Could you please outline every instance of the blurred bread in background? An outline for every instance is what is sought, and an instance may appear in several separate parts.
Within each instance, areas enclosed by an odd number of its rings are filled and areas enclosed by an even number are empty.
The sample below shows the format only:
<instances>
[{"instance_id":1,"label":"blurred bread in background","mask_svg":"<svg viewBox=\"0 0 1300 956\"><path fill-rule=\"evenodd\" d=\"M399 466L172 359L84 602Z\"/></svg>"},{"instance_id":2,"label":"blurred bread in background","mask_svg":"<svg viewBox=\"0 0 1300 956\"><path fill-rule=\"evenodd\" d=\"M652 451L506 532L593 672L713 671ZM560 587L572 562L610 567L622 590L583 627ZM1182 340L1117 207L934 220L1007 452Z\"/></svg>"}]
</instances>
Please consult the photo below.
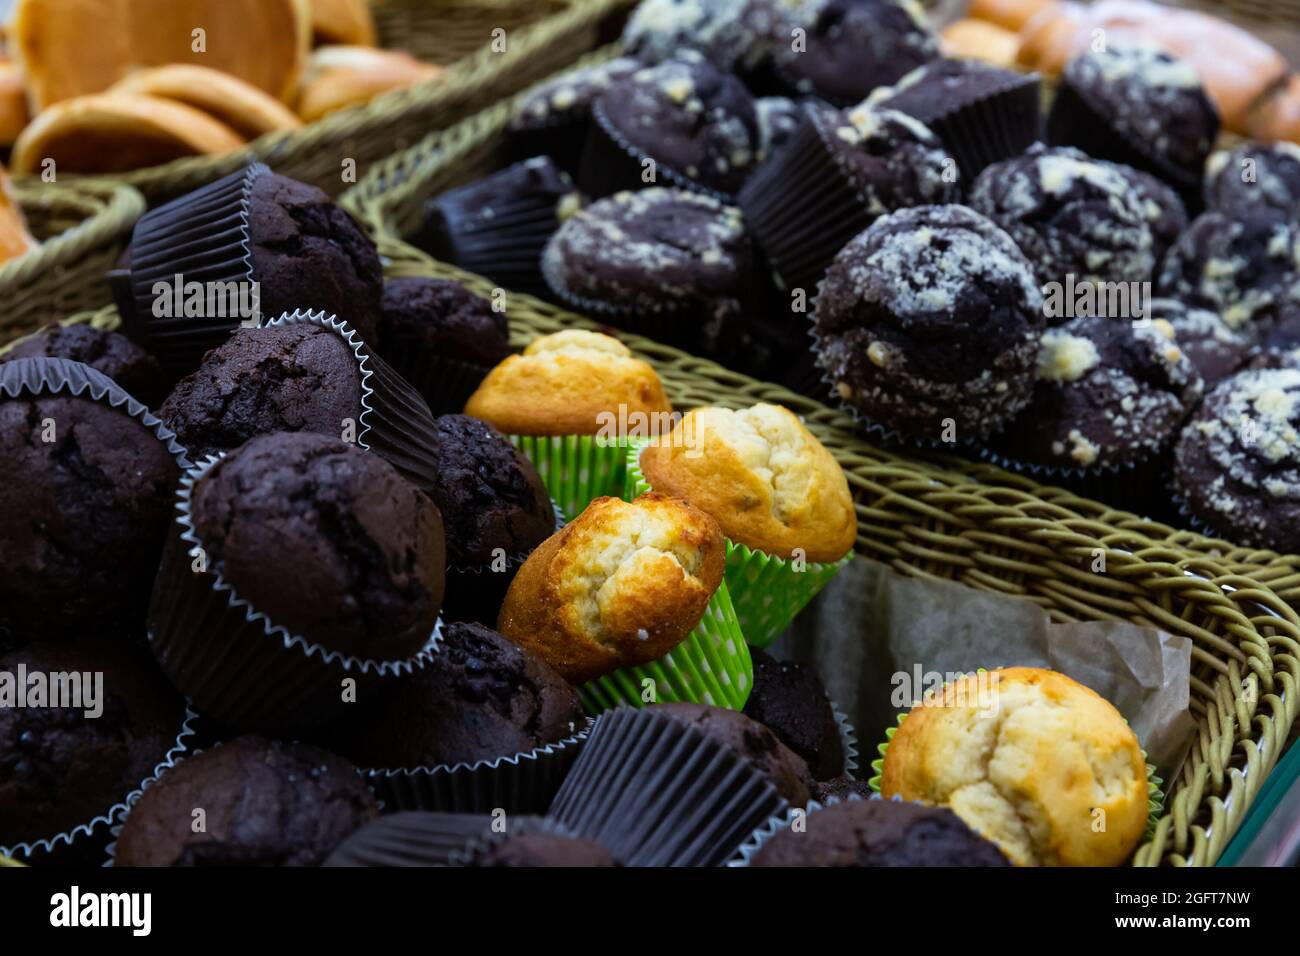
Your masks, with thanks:
<instances>
[{"instance_id":1,"label":"blurred bread in background","mask_svg":"<svg viewBox=\"0 0 1300 956\"><path fill-rule=\"evenodd\" d=\"M377 41L375 26L367 0L310 0L313 36L314 45L351 45L374 46Z\"/></svg>"},{"instance_id":2,"label":"blurred bread in background","mask_svg":"<svg viewBox=\"0 0 1300 956\"><path fill-rule=\"evenodd\" d=\"M440 78L445 71L443 67L424 63L405 53L358 46L323 46L312 52L297 105L298 115L306 122L311 122L338 110L365 103L380 94Z\"/></svg>"},{"instance_id":3,"label":"blurred bread in background","mask_svg":"<svg viewBox=\"0 0 1300 956\"><path fill-rule=\"evenodd\" d=\"M256 87L230 74L206 67L186 64L173 64L138 71L113 86L109 92L141 94L169 99L203 111L226 124L246 139L252 139L269 132L301 127L302 122L287 106Z\"/></svg>"}]
</instances>

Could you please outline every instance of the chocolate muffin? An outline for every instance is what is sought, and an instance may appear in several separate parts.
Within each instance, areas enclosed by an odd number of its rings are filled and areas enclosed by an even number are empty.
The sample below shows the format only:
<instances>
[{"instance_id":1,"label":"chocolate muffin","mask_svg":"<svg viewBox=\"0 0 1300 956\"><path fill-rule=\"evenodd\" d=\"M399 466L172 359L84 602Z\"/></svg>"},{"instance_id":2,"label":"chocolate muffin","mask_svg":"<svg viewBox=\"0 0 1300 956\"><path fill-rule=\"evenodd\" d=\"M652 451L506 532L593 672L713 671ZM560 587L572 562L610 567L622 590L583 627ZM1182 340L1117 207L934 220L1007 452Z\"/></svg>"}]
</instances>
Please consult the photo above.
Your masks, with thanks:
<instances>
[{"instance_id":1,"label":"chocolate muffin","mask_svg":"<svg viewBox=\"0 0 1300 956\"><path fill-rule=\"evenodd\" d=\"M805 761L814 780L823 781L838 777L845 772L845 753L841 732L824 687L815 673L810 669L792 662L779 662L759 649L751 649L754 675L753 689L744 707L744 714L772 730L782 743Z\"/></svg>"},{"instance_id":2,"label":"chocolate muffin","mask_svg":"<svg viewBox=\"0 0 1300 956\"><path fill-rule=\"evenodd\" d=\"M659 63L686 49L697 51L720 70L742 74L754 71L769 57L783 19L782 0L643 0L635 8L623 32L622 45L629 54L649 64Z\"/></svg>"},{"instance_id":3,"label":"chocolate muffin","mask_svg":"<svg viewBox=\"0 0 1300 956\"><path fill-rule=\"evenodd\" d=\"M144 615L172 513L172 496L184 459L169 447L170 434L154 418L131 415L126 405L94 400L89 393L48 392L37 397L16 387L29 377L83 377L125 404L127 396L109 380L89 367L62 359L28 358L0 364L0 647L88 633L119 632L133 636L143 636Z\"/></svg>"},{"instance_id":4,"label":"chocolate muffin","mask_svg":"<svg viewBox=\"0 0 1300 956\"><path fill-rule=\"evenodd\" d=\"M379 323L383 278L378 254L374 244L343 209L335 204L320 188L269 172L254 179L248 206L249 252L254 278L260 285L260 313L267 318L299 310L318 310L342 319L358 332L363 341L374 342Z\"/></svg>"},{"instance_id":5,"label":"chocolate muffin","mask_svg":"<svg viewBox=\"0 0 1300 956\"><path fill-rule=\"evenodd\" d=\"M106 835L109 811L148 778L177 742L185 716L185 702L167 683L142 643L80 637L65 641L32 644L0 654L0 672L11 680L10 699L0 705L0 847L50 839L86 824L88 829L77 838ZM71 675L81 691L80 700L54 699L56 673ZM40 701L29 697L20 704L12 695L16 686L27 695L42 693ZM48 678L37 686L32 679L38 674Z\"/></svg>"},{"instance_id":6,"label":"chocolate muffin","mask_svg":"<svg viewBox=\"0 0 1300 956\"><path fill-rule=\"evenodd\" d=\"M1001 427L1028 403L1036 369L1039 337L1044 325L1042 299L1030 265L1010 237L993 223L964 206L917 206L882 217L848 244L833 261L822 284L814 316L819 361L840 401L877 429L928 444L985 435Z\"/></svg>"},{"instance_id":7,"label":"chocolate muffin","mask_svg":"<svg viewBox=\"0 0 1300 956\"><path fill-rule=\"evenodd\" d=\"M198 369L180 381L159 409L159 416L178 436L194 460L234 448L257 435L291 430L340 437L349 421L359 430L361 407L361 374L356 354L340 336L329 330L309 323L234 330L224 344L206 354Z\"/></svg>"},{"instance_id":8,"label":"chocolate muffin","mask_svg":"<svg viewBox=\"0 0 1300 956\"><path fill-rule=\"evenodd\" d=\"M525 832L509 835L500 841L494 842L474 858L471 866L486 867L536 868L543 867L614 867L618 865L609 849L596 841L560 833L538 832Z\"/></svg>"},{"instance_id":9,"label":"chocolate muffin","mask_svg":"<svg viewBox=\"0 0 1300 956\"><path fill-rule=\"evenodd\" d=\"M1222 381L1211 391L1181 433L1175 452L1174 488L1194 517L1214 534L1238 544L1289 553L1300 551L1300 369L1248 370Z\"/></svg>"},{"instance_id":10,"label":"chocolate muffin","mask_svg":"<svg viewBox=\"0 0 1300 956\"><path fill-rule=\"evenodd\" d=\"M494 428L482 420L464 415L445 415L436 420L436 440L431 452L437 476L430 493L441 513L447 534L448 562L454 566L483 565L500 555L513 557L528 553L555 531L555 512L547 491L531 462Z\"/></svg>"},{"instance_id":11,"label":"chocolate muffin","mask_svg":"<svg viewBox=\"0 0 1300 956\"><path fill-rule=\"evenodd\" d=\"M602 94L592 107L594 125L588 137L578 180L583 191L593 196L607 196L621 189L636 189L646 185L643 175L648 167L655 172L651 182L725 195L735 194L756 164L759 144L757 121L752 97L738 78L719 70L694 51L683 51L673 58L638 71Z\"/></svg>"},{"instance_id":12,"label":"chocolate muffin","mask_svg":"<svg viewBox=\"0 0 1300 956\"><path fill-rule=\"evenodd\" d=\"M1202 308L1192 307L1173 299L1155 299L1150 302L1150 317L1159 328L1165 322L1171 327L1175 343L1196 369L1208 388L1238 371L1253 357L1254 346L1248 337L1232 329L1215 313ZM1300 345L1300 337L1295 344Z\"/></svg>"},{"instance_id":13,"label":"chocolate muffin","mask_svg":"<svg viewBox=\"0 0 1300 956\"><path fill-rule=\"evenodd\" d=\"M1300 145L1284 141L1272 143L1246 142L1232 149L1217 152L1210 156L1205 168L1204 197L1206 207L1236 216L1247 210L1267 209L1293 219L1300 215Z\"/></svg>"},{"instance_id":14,"label":"chocolate muffin","mask_svg":"<svg viewBox=\"0 0 1300 956\"><path fill-rule=\"evenodd\" d=\"M254 438L227 455L198 480L191 495L193 528L210 564L241 597L276 624L332 651L373 660L401 660L415 653L429 641L443 598L445 550L442 522L436 506L378 456L336 439L316 434L279 432Z\"/></svg>"},{"instance_id":15,"label":"chocolate muffin","mask_svg":"<svg viewBox=\"0 0 1300 956\"><path fill-rule=\"evenodd\" d=\"M851 779L845 775L824 781L814 781L812 792L813 799L820 803L824 804L833 799L838 800L859 799L874 799L875 793L868 781Z\"/></svg>"},{"instance_id":16,"label":"chocolate muffin","mask_svg":"<svg viewBox=\"0 0 1300 956\"><path fill-rule=\"evenodd\" d=\"M492 280L507 290L543 296L548 292L540 273L540 257L545 244L563 220L581 207L583 200L569 176L547 156L537 156L512 165L492 175L433 197L425 205L423 226L409 241L435 258ZM388 310L390 282L385 285L384 306Z\"/></svg>"},{"instance_id":17,"label":"chocolate muffin","mask_svg":"<svg viewBox=\"0 0 1300 956\"><path fill-rule=\"evenodd\" d=\"M758 97L755 101L755 108L758 132L758 158L761 163L772 157L790 140L802 120L803 106L794 100L783 96Z\"/></svg>"},{"instance_id":18,"label":"chocolate muffin","mask_svg":"<svg viewBox=\"0 0 1300 956\"><path fill-rule=\"evenodd\" d=\"M1202 86L1192 65L1155 46L1112 42L1072 58L1064 68L1058 93L1047 120L1047 136L1053 144L1076 146L1094 156L1121 162L1150 172L1183 190L1198 191L1204 163L1216 140L1220 124L1218 111Z\"/></svg>"},{"instance_id":19,"label":"chocolate muffin","mask_svg":"<svg viewBox=\"0 0 1300 956\"><path fill-rule=\"evenodd\" d=\"M974 181L969 205L1005 230L1029 260L1040 283L1086 283L1147 281L1154 266L1153 241L1145 210L1129 180L1111 165L1094 162L1077 149L1047 148L1038 143L1022 156L991 165ZM1059 323L1066 317L1057 315L1048 317Z\"/></svg>"},{"instance_id":20,"label":"chocolate muffin","mask_svg":"<svg viewBox=\"0 0 1300 956\"><path fill-rule=\"evenodd\" d=\"M106 375L143 404L153 409L166 396L166 383L157 360L125 336L117 332L96 328L88 323L78 322L65 325L48 325L34 335L16 343L0 356L0 363L21 358L62 358L83 363Z\"/></svg>"},{"instance_id":21,"label":"chocolate muffin","mask_svg":"<svg viewBox=\"0 0 1300 956\"><path fill-rule=\"evenodd\" d=\"M1143 327L1109 318L1082 317L1047 331L1042 337L1036 386L1030 404L993 442L994 449L1013 460L1058 469L1085 469L1110 468L1150 461L1175 440L1179 428L1199 400L1204 388L1200 375L1176 343L1173 331L1166 323Z\"/></svg>"},{"instance_id":22,"label":"chocolate muffin","mask_svg":"<svg viewBox=\"0 0 1300 956\"><path fill-rule=\"evenodd\" d=\"M1187 227L1189 221L1184 203L1176 191L1163 181L1151 174L1123 164L1115 163L1109 165L1126 178L1135 193L1152 235L1152 250L1157 270L1162 262L1167 251Z\"/></svg>"},{"instance_id":23,"label":"chocolate muffin","mask_svg":"<svg viewBox=\"0 0 1300 956\"><path fill-rule=\"evenodd\" d=\"M515 756L572 736L587 725L576 692L546 663L493 630L475 623L452 623L445 628L442 649L424 669L386 692L383 699L338 729L334 747L366 768L405 768L451 766Z\"/></svg>"},{"instance_id":24,"label":"chocolate muffin","mask_svg":"<svg viewBox=\"0 0 1300 956\"><path fill-rule=\"evenodd\" d=\"M591 204L566 221L551 239L542 258L543 271L554 294L568 305L621 328L647 334L662 341L706 352L716 349L728 325L736 321L752 274L752 249L739 209L709 197L681 190L656 187L634 192L623 192Z\"/></svg>"},{"instance_id":25,"label":"chocolate muffin","mask_svg":"<svg viewBox=\"0 0 1300 956\"><path fill-rule=\"evenodd\" d=\"M1276 212L1259 209L1245 211L1239 216L1210 210L1198 216L1168 251L1156 285L1158 294L1218 313L1232 329L1263 328L1300 302L1300 227Z\"/></svg>"},{"instance_id":26,"label":"chocolate muffin","mask_svg":"<svg viewBox=\"0 0 1300 956\"><path fill-rule=\"evenodd\" d=\"M743 714L723 708L687 702L654 704L649 709L696 730L730 749L743 758L770 782L784 800L793 806L802 807L808 804L812 782L807 765L802 758L786 747L772 730Z\"/></svg>"},{"instance_id":27,"label":"chocolate muffin","mask_svg":"<svg viewBox=\"0 0 1300 956\"><path fill-rule=\"evenodd\" d=\"M805 43L797 49L787 35L777 47L775 62L777 76L797 94L818 96L836 106L850 106L862 100L876 88L892 84L912 70L939 57L939 41L926 25L919 5L903 0L815 0L796 11L793 25L804 29Z\"/></svg>"},{"instance_id":28,"label":"chocolate muffin","mask_svg":"<svg viewBox=\"0 0 1300 956\"><path fill-rule=\"evenodd\" d=\"M310 746L246 735L182 761L146 789L127 815L116 845L114 866L319 866L343 839L379 814L378 803L353 766L335 755ZM194 808L202 808L204 828L196 833Z\"/></svg>"},{"instance_id":29,"label":"chocolate muffin","mask_svg":"<svg viewBox=\"0 0 1300 956\"><path fill-rule=\"evenodd\" d=\"M757 852L749 865L766 867L987 866L1002 867L1012 865L994 844L977 835L951 810L889 800L846 800L808 814L804 831L787 828L775 833Z\"/></svg>"}]
</instances>

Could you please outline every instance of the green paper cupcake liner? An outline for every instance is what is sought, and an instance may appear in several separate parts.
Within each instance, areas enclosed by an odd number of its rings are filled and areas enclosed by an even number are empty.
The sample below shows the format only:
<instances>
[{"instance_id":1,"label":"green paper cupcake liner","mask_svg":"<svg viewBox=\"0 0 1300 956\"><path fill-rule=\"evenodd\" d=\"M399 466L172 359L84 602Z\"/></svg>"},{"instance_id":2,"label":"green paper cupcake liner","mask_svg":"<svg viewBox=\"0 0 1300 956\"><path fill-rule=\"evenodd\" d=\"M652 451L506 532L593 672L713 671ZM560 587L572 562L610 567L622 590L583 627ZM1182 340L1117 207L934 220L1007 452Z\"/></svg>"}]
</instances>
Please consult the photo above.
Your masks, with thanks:
<instances>
[{"instance_id":1,"label":"green paper cupcake liner","mask_svg":"<svg viewBox=\"0 0 1300 956\"><path fill-rule=\"evenodd\" d=\"M746 545L727 539L725 578L742 631L751 646L763 648L775 641L797 616L841 569L852 560L852 552L835 563L806 561L801 571L793 561L752 549ZM652 490L639 466L640 453L647 443L643 441L629 445L623 496L629 500Z\"/></svg>"},{"instance_id":2,"label":"green paper cupcake liner","mask_svg":"<svg viewBox=\"0 0 1300 956\"><path fill-rule=\"evenodd\" d=\"M1146 761L1145 765L1148 781L1148 818L1144 837L1148 838L1153 835L1164 808L1164 793L1162 789L1163 780L1156 774L1156 766ZM884 759L889 745L907 715L905 712L898 715L896 725L885 730L885 741L877 745L878 758L871 761L872 774L867 782L873 792L880 794ZM1143 748L1142 753L1145 762L1147 754Z\"/></svg>"},{"instance_id":3,"label":"green paper cupcake liner","mask_svg":"<svg viewBox=\"0 0 1300 956\"><path fill-rule=\"evenodd\" d=\"M534 466L551 496L560 507L567 520L573 520L595 498L603 496L621 497L624 488L627 441L622 439L607 441L597 436L582 435L548 436L509 435L510 442L527 456Z\"/></svg>"},{"instance_id":4,"label":"green paper cupcake liner","mask_svg":"<svg viewBox=\"0 0 1300 956\"><path fill-rule=\"evenodd\" d=\"M593 715L624 705L639 707L661 702L695 702L741 711L753 687L753 664L724 579L712 597L701 620L684 641L662 658L644 665L624 668L582 685L578 689L585 708ZM653 681L654 696L653 700L643 700L646 679Z\"/></svg>"}]
</instances>

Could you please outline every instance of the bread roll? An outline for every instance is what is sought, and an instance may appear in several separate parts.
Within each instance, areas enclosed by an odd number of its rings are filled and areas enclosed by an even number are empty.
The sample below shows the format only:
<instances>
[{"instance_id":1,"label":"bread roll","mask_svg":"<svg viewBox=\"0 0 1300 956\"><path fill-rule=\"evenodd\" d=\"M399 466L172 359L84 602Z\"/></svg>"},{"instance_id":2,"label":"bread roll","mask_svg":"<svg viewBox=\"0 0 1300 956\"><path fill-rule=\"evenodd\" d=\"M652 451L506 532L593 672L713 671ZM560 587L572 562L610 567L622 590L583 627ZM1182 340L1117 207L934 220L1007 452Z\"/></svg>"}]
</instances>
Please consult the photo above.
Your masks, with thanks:
<instances>
[{"instance_id":1,"label":"bread roll","mask_svg":"<svg viewBox=\"0 0 1300 956\"><path fill-rule=\"evenodd\" d=\"M247 139L252 139L269 132L302 127L302 121L282 103L256 87L232 75L206 67L186 64L175 64L138 71L115 85L109 91L156 96L176 101L210 114Z\"/></svg>"},{"instance_id":2,"label":"bread roll","mask_svg":"<svg viewBox=\"0 0 1300 956\"><path fill-rule=\"evenodd\" d=\"M715 520L682 500L649 493L630 502L608 497L596 498L577 518L538 547L522 566L512 582L500 612L498 631L544 659L572 684L583 683L622 668L656 661L682 642L699 622L723 575L726 543Z\"/></svg>"},{"instance_id":3,"label":"bread roll","mask_svg":"<svg viewBox=\"0 0 1300 956\"><path fill-rule=\"evenodd\" d=\"M787 560L800 548L808 560L822 562L839 561L852 547L856 538L856 518L845 474L832 455L786 407L760 403L740 411L708 407L688 411L670 435L645 448L640 456L641 469L654 491L686 499L715 518L729 539Z\"/></svg>"},{"instance_id":4,"label":"bread roll","mask_svg":"<svg viewBox=\"0 0 1300 956\"><path fill-rule=\"evenodd\" d=\"M1018 31L1031 19L1045 9L1057 6L1056 0L972 0L967 10L967 17L989 22L1009 31Z\"/></svg>"},{"instance_id":5,"label":"bread roll","mask_svg":"<svg viewBox=\"0 0 1300 956\"><path fill-rule=\"evenodd\" d=\"M1115 866L1126 862L1142 838L1148 815L1148 784L1144 758L1136 737L1117 710L1100 696L1062 674L1039 668L1017 667L970 675L949 685L911 711L898 728L884 756L881 794L950 807L976 832L995 843L1018 865Z\"/></svg>"},{"instance_id":6,"label":"bread roll","mask_svg":"<svg viewBox=\"0 0 1300 956\"><path fill-rule=\"evenodd\" d=\"M487 375L466 404L465 413L485 420L506 434L533 435L595 435L608 431L611 416L668 414L673 410L651 365L632 356L630 350L615 338L588 331L572 329L535 339L521 355L508 357Z\"/></svg>"},{"instance_id":7,"label":"bread roll","mask_svg":"<svg viewBox=\"0 0 1300 956\"><path fill-rule=\"evenodd\" d=\"M30 120L30 113L28 108L25 81L20 67L12 62L0 63L0 146L11 146Z\"/></svg>"},{"instance_id":8,"label":"bread roll","mask_svg":"<svg viewBox=\"0 0 1300 956\"><path fill-rule=\"evenodd\" d=\"M29 231L22 209L14 195L8 175L0 168L0 263L17 257L39 246Z\"/></svg>"},{"instance_id":9,"label":"bread roll","mask_svg":"<svg viewBox=\"0 0 1300 956\"><path fill-rule=\"evenodd\" d=\"M305 73L297 105L298 113L304 121L311 122L335 111L364 104L384 93L439 79L445 72L444 67L424 63L405 53L358 46L325 46L313 51Z\"/></svg>"},{"instance_id":10,"label":"bread roll","mask_svg":"<svg viewBox=\"0 0 1300 956\"><path fill-rule=\"evenodd\" d=\"M1010 68L1015 65L1019 44L1017 33L983 20L964 18L955 21L943 29L940 35L941 49L945 56L954 58L975 59L1004 68Z\"/></svg>"},{"instance_id":11,"label":"bread roll","mask_svg":"<svg viewBox=\"0 0 1300 956\"><path fill-rule=\"evenodd\" d=\"M371 46L376 45L376 31L367 0L310 0L314 43L318 45L337 44Z\"/></svg>"}]
</instances>

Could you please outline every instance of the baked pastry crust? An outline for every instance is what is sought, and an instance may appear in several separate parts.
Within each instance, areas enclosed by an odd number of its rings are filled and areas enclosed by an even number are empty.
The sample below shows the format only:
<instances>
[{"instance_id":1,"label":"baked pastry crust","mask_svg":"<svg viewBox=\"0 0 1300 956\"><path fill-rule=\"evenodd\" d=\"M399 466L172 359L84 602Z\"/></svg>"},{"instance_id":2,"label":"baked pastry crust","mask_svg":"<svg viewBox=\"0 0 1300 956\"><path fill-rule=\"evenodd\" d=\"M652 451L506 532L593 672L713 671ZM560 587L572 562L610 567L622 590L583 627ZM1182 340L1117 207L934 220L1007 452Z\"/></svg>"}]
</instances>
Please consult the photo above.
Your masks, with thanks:
<instances>
[{"instance_id":1,"label":"baked pastry crust","mask_svg":"<svg viewBox=\"0 0 1300 956\"><path fill-rule=\"evenodd\" d=\"M658 376L649 364L633 356L630 350L615 338L588 331L572 329L535 339L521 354L508 357L488 374L466 404L465 413L486 420L506 434L535 435L596 435L608 427L610 414L617 418L622 408L627 415L672 413Z\"/></svg>"},{"instance_id":2,"label":"baked pastry crust","mask_svg":"<svg viewBox=\"0 0 1300 956\"><path fill-rule=\"evenodd\" d=\"M710 516L681 500L651 493L628 502L609 497L596 498L577 518L538 547L525 562L511 584L500 613L498 631L544 659L572 684L584 683L620 668L655 661L680 644L700 621L712 595L722 581L725 562L725 542L720 528Z\"/></svg>"},{"instance_id":3,"label":"baked pastry crust","mask_svg":"<svg viewBox=\"0 0 1300 956\"><path fill-rule=\"evenodd\" d=\"M8 261L38 247L39 243L30 233L21 207L13 193L8 175L0 167L0 262Z\"/></svg>"},{"instance_id":4,"label":"baked pastry crust","mask_svg":"<svg viewBox=\"0 0 1300 956\"><path fill-rule=\"evenodd\" d=\"M377 43L376 28L366 0L310 0L314 40L317 45L338 44L373 46Z\"/></svg>"},{"instance_id":5,"label":"baked pastry crust","mask_svg":"<svg viewBox=\"0 0 1300 956\"><path fill-rule=\"evenodd\" d=\"M207 67L187 64L173 64L139 71L114 85L110 91L156 96L176 101L210 114L249 140L276 130L300 128L303 124L296 114L278 100L244 80L225 72Z\"/></svg>"},{"instance_id":6,"label":"baked pastry crust","mask_svg":"<svg viewBox=\"0 0 1300 956\"><path fill-rule=\"evenodd\" d=\"M671 434L644 449L639 463L648 482L658 492L686 499L716 519L729 539L788 560L800 548L808 561L836 562L852 549L858 531L853 502L843 470L830 453L791 411L781 406L760 404L738 411L713 407L696 408L684 415Z\"/></svg>"},{"instance_id":7,"label":"baked pastry crust","mask_svg":"<svg viewBox=\"0 0 1300 956\"><path fill-rule=\"evenodd\" d=\"M1112 705L1090 689L1057 672L1039 668L1015 667L971 675L946 685L941 695L929 697L907 715L885 751L881 794L949 807L979 834L996 843L1017 865L1114 866L1125 862L1141 840L1148 816L1148 785L1144 758L1135 734Z\"/></svg>"},{"instance_id":8,"label":"baked pastry crust","mask_svg":"<svg viewBox=\"0 0 1300 956\"><path fill-rule=\"evenodd\" d=\"M297 104L297 112L305 122L312 122L338 110L366 104L381 94L439 79L446 71L442 66L424 63L405 53L362 46L325 46L313 51L304 74Z\"/></svg>"}]
</instances>

